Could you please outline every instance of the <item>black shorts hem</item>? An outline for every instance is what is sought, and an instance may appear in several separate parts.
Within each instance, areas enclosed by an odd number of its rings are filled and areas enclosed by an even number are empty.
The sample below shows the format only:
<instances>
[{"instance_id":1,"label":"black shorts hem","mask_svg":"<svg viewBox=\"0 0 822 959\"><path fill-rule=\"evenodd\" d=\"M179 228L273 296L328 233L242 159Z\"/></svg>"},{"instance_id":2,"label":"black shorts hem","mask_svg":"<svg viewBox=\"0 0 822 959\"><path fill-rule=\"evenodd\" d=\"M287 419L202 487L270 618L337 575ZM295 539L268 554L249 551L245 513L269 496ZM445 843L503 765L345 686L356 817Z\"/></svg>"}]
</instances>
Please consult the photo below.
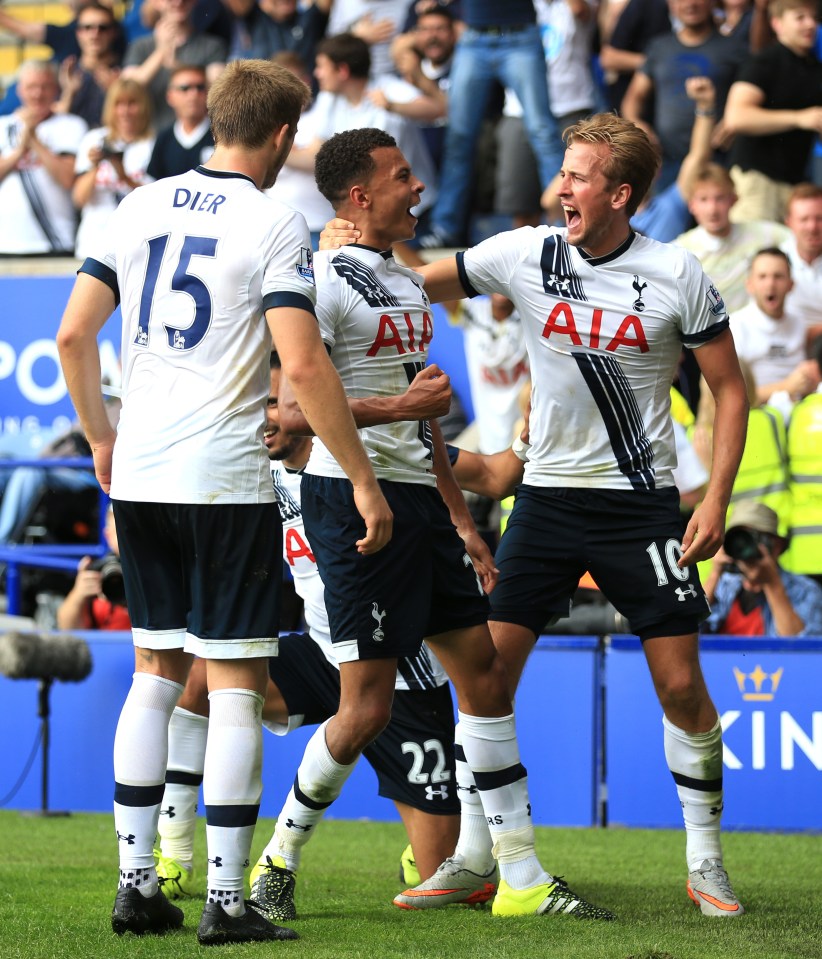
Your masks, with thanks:
<instances>
[{"instance_id":1,"label":"black shorts hem","mask_svg":"<svg viewBox=\"0 0 822 959\"><path fill-rule=\"evenodd\" d=\"M642 642L652 638L698 634L700 624L703 620L696 616L671 618L660 622L642 627L635 632Z\"/></svg>"},{"instance_id":2,"label":"black shorts hem","mask_svg":"<svg viewBox=\"0 0 822 959\"><path fill-rule=\"evenodd\" d=\"M543 628L550 619L552 615L557 615L550 612L545 616L540 615L538 619L532 614L528 615L524 613L513 612L509 613L498 610L489 613L488 621L507 623L525 628L532 632L538 637L541 633ZM560 616L568 614L565 613L559 613Z\"/></svg>"},{"instance_id":3,"label":"black shorts hem","mask_svg":"<svg viewBox=\"0 0 822 959\"><path fill-rule=\"evenodd\" d=\"M378 796L392 802L399 802L420 812L434 816L460 816L459 799L455 798L439 806L434 806L425 799L413 799L407 794L398 792L395 796L380 783L378 787Z\"/></svg>"},{"instance_id":4,"label":"black shorts hem","mask_svg":"<svg viewBox=\"0 0 822 959\"><path fill-rule=\"evenodd\" d=\"M434 633L427 633L425 639L436 639L436 637L452 631L473 628L488 623L488 615L487 610L479 610L472 616L464 616L457 622L452 625L448 625ZM441 626L438 622L437 627Z\"/></svg>"}]
</instances>

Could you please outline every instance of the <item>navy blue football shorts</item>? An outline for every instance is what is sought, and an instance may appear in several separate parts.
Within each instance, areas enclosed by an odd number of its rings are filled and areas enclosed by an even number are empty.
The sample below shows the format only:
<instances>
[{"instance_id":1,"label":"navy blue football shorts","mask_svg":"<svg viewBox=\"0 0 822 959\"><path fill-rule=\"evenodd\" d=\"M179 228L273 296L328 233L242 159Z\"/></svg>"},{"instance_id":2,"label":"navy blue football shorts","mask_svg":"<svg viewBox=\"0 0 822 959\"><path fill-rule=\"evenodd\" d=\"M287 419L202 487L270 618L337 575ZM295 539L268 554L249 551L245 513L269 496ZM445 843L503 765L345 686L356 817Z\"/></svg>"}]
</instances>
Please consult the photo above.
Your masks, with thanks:
<instances>
[{"instance_id":1,"label":"navy blue football shorts","mask_svg":"<svg viewBox=\"0 0 822 959\"><path fill-rule=\"evenodd\" d=\"M449 513L435 486L379 481L394 516L393 537L385 548L367 557L357 552L355 542L364 536L364 524L354 504L352 487L349 480L302 474L301 499L305 527L325 588L325 603L338 662L415 656L423 638L487 622L487 601L463 544L450 519Z\"/></svg>"},{"instance_id":2,"label":"navy blue football shorts","mask_svg":"<svg viewBox=\"0 0 822 959\"><path fill-rule=\"evenodd\" d=\"M461 810L457 796L454 756L454 713L449 683L431 689L395 691L391 720L382 732L363 752L377 776L379 795L431 814L456 815ZM329 663L316 643L304 634L291 634L280 637L279 655L269 658L269 674L285 700L290 717L301 717L298 724L310 725L322 723L338 711L340 692L339 671Z\"/></svg>"},{"instance_id":3,"label":"navy blue football shorts","mask_svg":"<svg viewBox=\"0 0 822 959\"><path fill-rule=\"evenodd\" d=\"M116 500L113 504L127 599L135 645L153 649L182 648L201 657L217 659L249 658L276 655L282 571L282 530L277 503L208 505L147 503Z\"/></svg>"},{"instance_id":4,"label":"navy blue football shorts","mask_svg":"<svg viewBox=\"0 0 822 959\"><path fill-rule=\"evenodd\" d=\"M495 556L500 578L491 596L491 620L520 624L538 635L549 621L568 614L572 596L583 573L588 569L606 598L629 621L631 628L642 640L658 636L693 634L710 611L695 567L677 568L684 528L679 507L679 493L674 487L646 491L518 486L513 510Z\"/></svg>"}]
</instances>

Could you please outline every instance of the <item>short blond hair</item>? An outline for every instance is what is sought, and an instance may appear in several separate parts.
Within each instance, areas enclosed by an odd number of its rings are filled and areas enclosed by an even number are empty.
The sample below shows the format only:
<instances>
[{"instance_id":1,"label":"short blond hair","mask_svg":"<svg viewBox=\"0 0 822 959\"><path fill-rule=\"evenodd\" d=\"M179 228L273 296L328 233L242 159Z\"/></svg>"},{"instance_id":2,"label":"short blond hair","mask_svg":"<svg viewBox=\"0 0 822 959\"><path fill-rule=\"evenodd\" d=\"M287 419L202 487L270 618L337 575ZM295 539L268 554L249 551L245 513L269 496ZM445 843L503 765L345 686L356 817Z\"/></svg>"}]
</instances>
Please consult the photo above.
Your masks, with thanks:
<instances>
[{"instance_id":1,"label":"short blond hair","mask_svg":"<svg viewBox=\"0 0 822 959\"><path fill-rule=\"evenodd\" d=\"M816 4L811 0L770 0L767 6L767 13L769 18L778 18L790 11L805 8L810 9L816 17Z\"/></svg>"},{"instance_id":2,"label":"short blond hair","mask_svg":"<svg viewBox=\"0 0 822 959\"><path fill-rule=\"evenodd\" d=\"M631 195L626 206L626 212L632 216L648 192L658 172L661 162L659 151L644 131L633 123L620 117L614 113L598 113L566 129L563 137L568 146L581 142L593 145L604 145L608 147L608 156L603 158L602 172L610 182L616 185L626 183L631 187Z\"/></svg>"},{"instance_id":3,"label":"short blond hair","mask_svg":"<svg viewBox=\"0 0 822 959\"><path fill-rule=\"evenodd\" d=\"M215 143L224 146L238 146L250 149L260 148L276 129L286 124L295 130L303 109L309 103L311 94L308 86L287 69L268 60L249 59L230 62L211 87L208 96L208 111Z\"/></svg>"},{"instance_id":4,"label":"short blond hair","mask_svg":"<svg viewBox=\"0 0 822 959\"><path fill-rule=\"evenodd\" d=\"M709 162L700 166L697 171L690 187L688 199L692 197L697 188L705 184L710 184L721 188L732 194L736 195L736 188L728 170L716 163Z\"/></svg>"},{"instance_id":5,"label":"short blond hair","mask_svg":"<svg viewBox=\"0 0 822 959\"><path fill-rule=\"evenodd\" d=\"M18 69L17 78L18 82L31 74L48 73L57 85L59 90L59 82L58 69L53 61L41 59L29 59L22 62Z\"/></svg>"}]
</instances>

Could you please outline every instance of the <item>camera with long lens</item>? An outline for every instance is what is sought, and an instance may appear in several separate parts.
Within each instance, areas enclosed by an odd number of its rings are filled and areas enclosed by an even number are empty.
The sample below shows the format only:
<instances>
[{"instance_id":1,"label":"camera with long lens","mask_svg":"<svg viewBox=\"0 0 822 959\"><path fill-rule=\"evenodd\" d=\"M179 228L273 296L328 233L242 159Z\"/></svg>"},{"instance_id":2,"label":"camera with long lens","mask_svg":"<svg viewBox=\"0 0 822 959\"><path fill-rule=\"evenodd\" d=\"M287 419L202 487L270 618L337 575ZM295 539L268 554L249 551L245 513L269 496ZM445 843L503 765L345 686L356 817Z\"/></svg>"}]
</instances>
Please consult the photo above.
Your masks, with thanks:
<instances>
[{"instance_id":1,"label":"camera with long lens","mask_svg":"<svg viewBox=\"0 0 822 959\"><path fill-rule=\"evenodd\" d=\"M122 566L118 558L111 554L95 560L90 564L89 569L101 572L101 587L103 595L114 605L127 606Z\"/></svg>"},{"instance_id":2,"label":"camera with long lens","mask_svg":"<svg viewBox=\"0 0 822 959\"><path fill-rule=\"evenodd\" d=\"M762 557L759 549L760 543L770 552L774 538L770 534L752 530L740 526L731 528L726 532L723 546L725 553L735 561L740 561L749 563L759 561ZM725 568L730 572L740 572L734 564Z\"/></svg>"}]
</instances>

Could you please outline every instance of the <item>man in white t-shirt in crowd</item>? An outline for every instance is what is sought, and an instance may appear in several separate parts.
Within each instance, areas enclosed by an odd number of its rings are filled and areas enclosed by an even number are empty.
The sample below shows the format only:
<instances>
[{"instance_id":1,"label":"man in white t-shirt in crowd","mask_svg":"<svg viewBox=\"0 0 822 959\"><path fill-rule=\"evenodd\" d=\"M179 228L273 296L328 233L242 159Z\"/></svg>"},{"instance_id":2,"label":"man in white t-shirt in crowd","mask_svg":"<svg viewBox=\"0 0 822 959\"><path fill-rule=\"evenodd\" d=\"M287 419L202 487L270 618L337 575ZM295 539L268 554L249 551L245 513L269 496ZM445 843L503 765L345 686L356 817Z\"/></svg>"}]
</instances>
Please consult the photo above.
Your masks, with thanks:
<instances>
[{"instance_id":1,"label":"man in white t-shirt in crowd","mask_svg":"<svg viewBox=\"0 0 822 959\"><path fill-rule=\"evenodd\" d=\"M697 223L696 227L678 236L673 242L696 255L703 268L721 291L727 310L731 316L748 302L747 278L752 256L759 250L768 247L780 246L789 241L790 231L784 224L768 221L732 222L730 213L737 200L734 184L727 170L716 163L705 163L698 172L687 199L689 209Z\"/></svg>"},{"instance_id":2,"label":"man in white t-shirt in crowd","mask_svg":"<svg viewBox=\"0 0 822 959\"><path fill-rule=\"evenodd\" d=\"M391 43L404 27L409 11L409 0L335 0L331 8L325 37L331 37L344 33L351 33L362 39L368 46L371 52L370 76L375 81L394 72L391 57Z\"/></svg>"},{"instance_id":3,"label":"man in white t-shirt in crowd","mask_svg":"<svg viewBox=\"0 0 822 959\"><path fill-rule=\"evenodd\" d=\"M785 252L777 248L765 248L756 253L751 263L747 283L750 299L746 307L731 316L731 329L734 335L738 355L749 364L754 375L759 403L767 403L775 391L786 391L794 402L815 391L819 383L819 372L815 362L805 357L806 327L801 317L786 307L786 298L793 285L790 260Z\"/></svg>"},{"instance_id":4,"label":"man in white t-shirt in crowd","mask_svg":"<svg viewBox=\"0 0 822 959\"><path fill-rule=\"evenodd\" d=\"M426 189L416 213L418 218L434 204L437 194L435 169L420 129L412 120L393 112L393 103L402 100L408 108L414 102L419 109L418 121L434 119L442 108L410 84L396 77L369 85L370 52L367 44L351 33L328 37L319 44L314 73L320 88L313 110L317 141L312 151L315 156L320 144L336 133L351 129L368 127L381 129L393 136L417 175L426 183ZM370 92L377 89L383 92L383 106L374 102Z\"/></svg>"},{"instance_id":5,"label":"man in white t-shirt in crowd","mask_svg":"<svg viewBox=\"0 0 822 959\"><path fill-rule=\"evenodd\" d=\"M55 114L52 109L59 96L59 86L55 67L50 62L32 60L24 63L19 71L18 89L21 105L11 116L1 118L0 129L0 255L58 255L73 256L76 225L76 216L71 197L77 148L88 127L84 120L71 114Z\"/></svg>"},{"instance_id":6,"label":"man in white t-shirt in crowd","mask_svg":"<svg viewBox=\"0 0 822 959\"><path fill-rule=\"evenodd\" d=\"M419 121L417 104L400 101L384 104L399 114L418 121L436 169L440 170L447 124L448 91L450 87L450 74L458 35L454 15L449 7L435 3L419 13L414 28L394 39L391 49L396 71L404 80L440 106L441 115L432 120ZM378 103L377 94L371 94Z\"/></svg>"},{"instance_id":7,"label":"man in white t-shirt in crowd","mask_svg":"<svg viewBox=\"0 0 822 959\"><path fill-rule=\"evenodd\" d=\"M371 60L368 44L350 33L326 38L319 44L314 74L319 84L320 92L309 109L303 113L292 150L280 175L270 194L302 212L307 221L315 250L322 227L333 215L333 209L317 188L314 178L314 160L321 145L335 133L358 127L377 127L393 135L413 164L426 172L426 184L435 181L433 162L420 129L414 121L393 111L393 102L400 99L410 109L417 108L421 117L434 116L433 101L410 84L396 77L384 79L384 86L372 87L368 79ZM307 68L299 56L291 52L284 52L272 58L306 82L310 82ZM431 207L436 194L436 188L428 188L417 212L418 216ZM378 105L372 94L379 89L384 105ZM386 99L387 92L395 100Z\"/></svg>"}]
</instances>

